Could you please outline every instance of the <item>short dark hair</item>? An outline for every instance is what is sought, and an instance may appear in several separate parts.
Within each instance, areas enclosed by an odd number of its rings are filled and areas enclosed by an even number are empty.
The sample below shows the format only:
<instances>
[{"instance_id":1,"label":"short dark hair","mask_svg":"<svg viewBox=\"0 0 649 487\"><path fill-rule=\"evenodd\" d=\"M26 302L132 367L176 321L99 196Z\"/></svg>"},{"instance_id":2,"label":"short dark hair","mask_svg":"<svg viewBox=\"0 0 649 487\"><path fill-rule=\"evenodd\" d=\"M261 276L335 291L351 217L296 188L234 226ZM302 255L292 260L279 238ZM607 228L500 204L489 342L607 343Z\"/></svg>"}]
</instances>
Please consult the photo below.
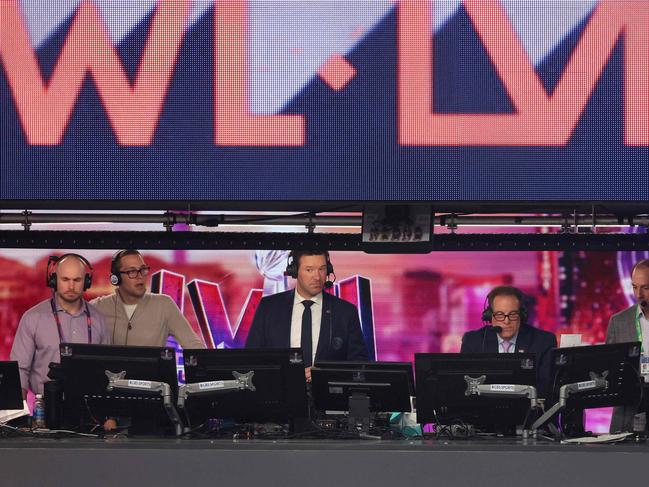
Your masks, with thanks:
<instances>
[{"instance_id":1,"label":"short dark hair","mask_svg":"<svg viewBox=\"0 0 649 487\"><path fill-rule=\"evenodd\" d=\"M292 258L292 260L295 264L297 269L299 269L300 259L304 256L309 256L324 255L326 262L330 262L329 252L325 250L292 250L290 254Z\"/></svg>"},{"instance_id":2,"label":"short dark hair","mask_svg":"<svg viewBox=\"0 0 649 487\"><path fill-rule=\"evenodd\" d=\"M116 275L120 272L121 260L124 257L130 255L137 255L142 257L140 252L135 249L123 249L114 254L111 263L111 273Z\"/></svg>"},{"instance_id":3,"label":"short dark hair","mask_svg":"<svg viewBox=\"0 0 649 487\"><path fill-rule=\"evenodd\" d=\"M511 296L516 297L519 303L519 307L524 307L524 295L521 290L513 286L506 285L502 285L494 288L488 293L487 298L489 307L493 309L493 304L495 297L502 296Z\"/></svg>"}]
</instances>

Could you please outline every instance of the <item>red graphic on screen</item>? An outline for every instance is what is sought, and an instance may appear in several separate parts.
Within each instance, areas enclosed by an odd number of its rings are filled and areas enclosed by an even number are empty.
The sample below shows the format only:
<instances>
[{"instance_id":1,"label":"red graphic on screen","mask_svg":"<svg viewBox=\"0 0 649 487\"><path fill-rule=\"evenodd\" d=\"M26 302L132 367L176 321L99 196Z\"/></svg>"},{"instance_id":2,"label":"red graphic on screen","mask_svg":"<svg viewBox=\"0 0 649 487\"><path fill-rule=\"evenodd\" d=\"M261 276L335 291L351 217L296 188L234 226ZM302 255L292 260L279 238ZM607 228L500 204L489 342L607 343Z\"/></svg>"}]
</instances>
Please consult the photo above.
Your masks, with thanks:
<instances>
[{"instance_id":1,"label":"red graphic on screen","mask_svg":"<svg viewBox=\"0 0 649 487\"><path fill-rule=\"evenodd\" d=\"M604 0L597 4L555 88L548 94L499 0L466 0L463 5L515 109L511 114L444 114L432 112L433 70L430 0L403 0L398 3L398 143L409 146L563 146L567 144L619 39L624 43L624 142L630 146L648 146L649 140L649 65L646 61L649 38L649 4L643 0L614 1ZM130 81L97 7L90 1L83 1L76 12L50 79L43 79L17 0L2 1L0 21L0 56L26 139L30 145L57 145L61 143L84 81L89 75L95 85L118 143L125 146L147 146L152 143L185 35L191 3L187 0L158 0L135 79ZM251 113L249 89L249 33L247 0L216 0L214 10L214 144L222 146L303 146L306 140L304 116L292 114L256 115ZM355 74L355 68L340 56L334 56L319 70L323 79L336 90L342 89Z\"/></svg>"},{"instance_id":2,"label":"red graphic on screen","mask_svg":"<svg viewBox=\"0 0 649 487\"><path fill-rule=\"evenodd\" d=\"M159 0L135 80L131 85L97 7L91 2L85 1L78 8L53 72L47 83L43 80L34 51L30 44L25 23L22 18L18 1L3 1L0 19L0 53L27 142L33 145L56 145L60 144L86 76L92 77L118 142L123 145L147 145L151 144L183 38L191 2L187 0Z\"/></svg>"},{"instance_id":3,"label":"red graphic on screen","mask_svg":"<svg viewBox=\"0 0 649 487\"><path fill-rule=\"evenodd\" d=\"M598 3L553 92L547 93L499 0L466 0L463 4L516 110L513 114L440 114L431 112L433 73L430 2L426 0L402 0L398 7L398 59L399 143L410 146L562 146L567 144L619 37L624 33L625 64L624 69L625 143L632 146L649 146L649 65L646 61L649 38L649 2L630 0L624 2L605 0Z\"/></svg>"},{"instance_id":4,"label":"red graphic on screen","mask_svg":"<svg viewBox=\"0 0 649 487\"><path fill-rule=\"evenodd\" d=\"M221 348L225 346L229 348L239 348L243 347L257 307L262 297L262 289L251 289L234 326L232 325L222 292L220 284L196 279L190 282L187 287L203 338L208 348Z\"/></svg>"},{"instance_id":5,"label":"red graphic on screen","mask_svg":"<svg viewBox=\"0 0 649 487\"><path fill-rule=\"evenodd\" d=\"M335 54L328 59L318 71L319 77L331 88L336 91L339 91L346 87L356 74L356 70L353 65L342 56L338 54Z\"/></svg>"},{"instance_id":6,"label":"red graphic on screen","mask_svg":"<svg viewBox=\"0 0 649 487\"><path fill-rule=\"evenodd\" d=\"M47 82L43 79L17 0L3 1L0 19L0 54L26 139L30 145L57 145L61 142L85 79L89 75L94 82L118 143L125 146L149 146L152 142L183 41L191 4L190 0L158 0L135 80L130 82L98 9L92 2L84 1L77 10L52 75ZM305 140L304 117L297 115L252 115L249 106L247 0L216 0L214 9L215 21L214 44L215 144L227 146L302 146Z\"/></svg>"}]
</instances>

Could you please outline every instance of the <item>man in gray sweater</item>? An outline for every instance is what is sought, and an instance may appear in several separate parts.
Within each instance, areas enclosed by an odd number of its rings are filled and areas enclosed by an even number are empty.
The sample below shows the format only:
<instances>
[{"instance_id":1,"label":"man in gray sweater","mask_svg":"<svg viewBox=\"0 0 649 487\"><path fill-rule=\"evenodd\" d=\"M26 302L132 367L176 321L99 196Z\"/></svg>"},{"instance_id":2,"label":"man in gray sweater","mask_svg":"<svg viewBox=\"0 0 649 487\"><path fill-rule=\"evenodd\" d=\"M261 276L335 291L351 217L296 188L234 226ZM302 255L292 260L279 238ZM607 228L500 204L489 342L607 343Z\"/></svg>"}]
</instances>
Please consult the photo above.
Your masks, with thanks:
<instances>
[{"instance_id":1,"label":"man in gray sweater","mask_svg":"<svg viewBox=\"0 0 649 487\"><path fill-rule=\"evenodd\" d=\"M116 253L112 259L110 282L117 287L114 294L96 298L91 303L104 315L108 334L112 339L113 345L165 346L169 335L173 336L182 348L205 348L203 341L199 338L172 299L167 295L147 293L146 279L150 269L145 263L139 251L132 249L125 249Z\"/></svg>"},{"instance_id":2,"label":"man in gray sweater","mask_svg":"<svg viewBox=\"0 0 649 487\"><path fill-rule=\"evenodd\" d=\"M649 354L649 258L636 263L632 270L631 281L633 291L637 304L630 307L612 316L608 325L606 343L641 342L642 346L641 367L640 371L647 381L649 377L647 358ZM638 412L634 407L627 406L614 408L610 429L611 432L624 431L632 431L634 415Z\"/></svg>"}]
</instances>

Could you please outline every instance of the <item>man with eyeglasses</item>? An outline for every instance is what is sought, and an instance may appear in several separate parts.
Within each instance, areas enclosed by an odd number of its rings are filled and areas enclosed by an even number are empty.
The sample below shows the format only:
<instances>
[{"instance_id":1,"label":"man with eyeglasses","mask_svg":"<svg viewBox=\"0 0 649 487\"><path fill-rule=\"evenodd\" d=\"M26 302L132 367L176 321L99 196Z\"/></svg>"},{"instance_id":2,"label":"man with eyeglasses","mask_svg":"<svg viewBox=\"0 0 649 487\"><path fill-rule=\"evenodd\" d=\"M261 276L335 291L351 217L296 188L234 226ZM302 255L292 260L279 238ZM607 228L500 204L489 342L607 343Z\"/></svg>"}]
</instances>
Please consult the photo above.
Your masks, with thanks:
<instances>
[{"instance_id":1,"label":"man with eyeglasses","mask_svg":"<svg viewBox=\"0 0 649 487\"><path fill-rule=\"evenodd\" d=\"M112 338L112 343L118 345L151 346L165 346L171 334L183 348L205 348L204 344L194 331L173 300L168 295L147 293L146 280L150 270L139 251L132 249L125 249L116 253L112 259L110 281L116 288L116 292L110 295L99 297L91 302L106 318L108 332Z\"/></svg>"},{"instance_id":2,"label":"man with eyeglasses","mask_svg":"<svg viewBox=\"0 0 649 487\"><path fill-rule=\"evenodd\" d=\"M489 324L477 330L466 332L462 339L461 353L511 353L520 352L535 353L537 360L537 387L541 397L548 393L550 385L551 350L557 347L556 336L552 333L533 327L527 323L528 313L524 303L524 295L519 289L512 286L498 286L490 291L487 297L487 305L483 311L481 319Z\"/></svg>"}]
</instances>

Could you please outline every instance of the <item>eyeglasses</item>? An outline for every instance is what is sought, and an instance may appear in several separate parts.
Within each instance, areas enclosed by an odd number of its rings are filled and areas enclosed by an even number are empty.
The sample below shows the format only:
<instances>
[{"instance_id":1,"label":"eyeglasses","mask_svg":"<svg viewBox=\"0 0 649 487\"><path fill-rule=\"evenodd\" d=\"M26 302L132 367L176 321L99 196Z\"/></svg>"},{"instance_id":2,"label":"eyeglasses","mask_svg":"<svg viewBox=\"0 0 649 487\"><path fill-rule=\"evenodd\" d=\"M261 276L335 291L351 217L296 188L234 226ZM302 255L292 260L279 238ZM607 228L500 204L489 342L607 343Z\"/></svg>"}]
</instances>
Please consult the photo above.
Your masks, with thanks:
<instances>
[{"instance_id":1,"label":"eyeglasses","mask_svg":"<svg viewBox=\"0 0 649 487\"><path fill-rule=\"evenodd\" d=\"M125 274L131 279L135 279L138 275L138 274L143 277L145 277L149 274L150 268L149 266L140 267L142 268L123 271L118 272L121 274Z\"/></svg>"},{"instance_id":2,"label":"eyeglasses","mask_svg":"<svg viewBox=\"0 0 649 487\"><path fill-rule=\"evenodd\" d=\"M493 313L493 319L500 322L505 321L506 317L510 322L517 321L520 319L520 312L518 311L513 311L507 314L500 312Z\"/></svg>"}]
</instances>

